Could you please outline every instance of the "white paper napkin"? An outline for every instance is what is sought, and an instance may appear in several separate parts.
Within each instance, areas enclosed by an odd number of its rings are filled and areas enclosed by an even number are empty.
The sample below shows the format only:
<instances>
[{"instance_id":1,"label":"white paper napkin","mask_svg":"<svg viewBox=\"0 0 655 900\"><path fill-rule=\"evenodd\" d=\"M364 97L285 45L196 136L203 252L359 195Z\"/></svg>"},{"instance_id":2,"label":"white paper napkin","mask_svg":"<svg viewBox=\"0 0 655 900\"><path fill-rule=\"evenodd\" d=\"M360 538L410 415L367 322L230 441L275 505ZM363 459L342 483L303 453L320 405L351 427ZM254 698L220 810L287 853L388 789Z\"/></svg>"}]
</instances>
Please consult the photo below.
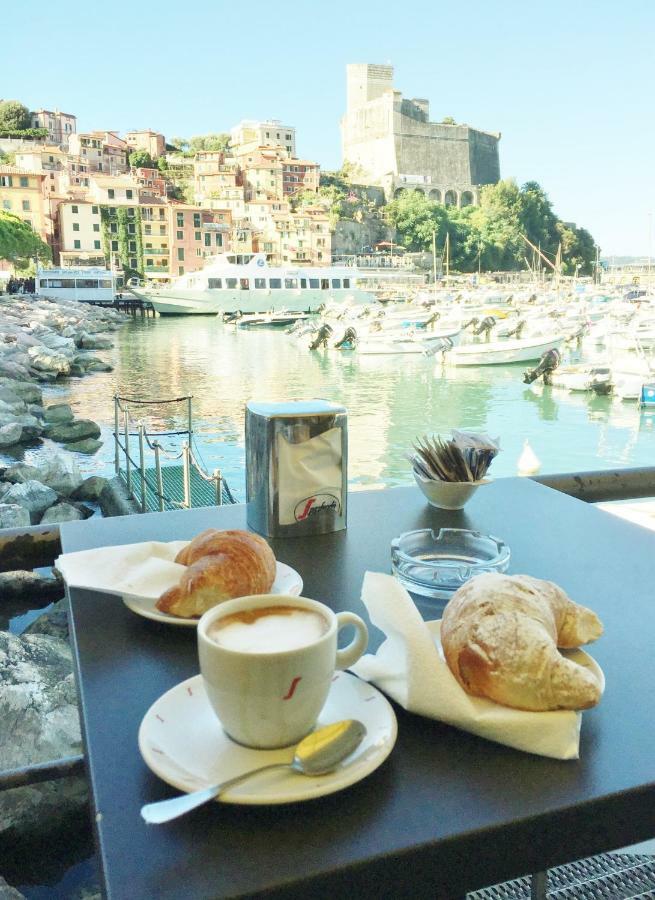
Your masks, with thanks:
<instances>
[{"instance_id":1,"label":"white paper napkin","mask_svg":"<svg viewBox=\"0 0 655 900\"><path fill-rule=\"evenodd\" d=\"M513 709L483 698L474 697L466 693L454 677L442 656L438 636L438 623L425 623L407 591L393 576L368 571L364 578L362 598L373 624L388 636L375 655L367 654L351 669L360 677L372 683L409 711L444 722L487 739L527 752L560 759L575 759L579 757L580 713L572 711L531 712Z\"/></svg>"},{"instance_id":2,"label":"white paper napkin","mask_svg":"<svg viewBox=\"0 0 655 900\"><path fill-rule=\"evenodd\" d=\"M75 552L59 556L55 564L69 587L87 588L103 592L157 599L165 591L179 583L180 578L186 567L173 561L175 556L189 541L158 542L152 541Z\"/></svg>"}]
</instances>

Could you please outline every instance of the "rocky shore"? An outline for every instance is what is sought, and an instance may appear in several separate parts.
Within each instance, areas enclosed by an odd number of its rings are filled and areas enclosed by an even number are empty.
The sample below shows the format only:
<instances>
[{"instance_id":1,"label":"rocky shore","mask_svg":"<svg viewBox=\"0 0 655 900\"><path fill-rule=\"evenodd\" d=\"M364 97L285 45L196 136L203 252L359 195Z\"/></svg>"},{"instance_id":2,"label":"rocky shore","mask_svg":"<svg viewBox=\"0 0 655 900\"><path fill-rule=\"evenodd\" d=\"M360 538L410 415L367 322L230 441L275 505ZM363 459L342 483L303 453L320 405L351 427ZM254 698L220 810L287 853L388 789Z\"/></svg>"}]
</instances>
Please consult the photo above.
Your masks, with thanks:
<instances>
[{"instance_id":1,"label":"rocky shore","mask_svg":"<svg viewBox=\"0 0 655 900\"><path fill-rule=\"evenodd\" d=\"M113 347L111 335L127 318L115 310L92 307L87 304L11 296L0 300L0 455L15 457L23 450L45 444L50 452L39 455L39 464L0 464L0 539L2 530L57 523L90 517L98 505L107 480L94 476L85 479L78 468L78 454L93 454L101 446L99 426L95 422L76 418L69 404L47 402L48 387L69 378L112 369L93 352ZM63 588L58 576L29 571L0 572L0 616L8 617L22 611L21 602L31 609L57 602L19 635L0 630L0 772L72 756L83 752ZM70 777L0 792L0 858L18 846L46 841L56 832L76 827L89 816L86 778ZM0 897L22 897L5 882L0 868Z\"/></svg>"}]
</instances>

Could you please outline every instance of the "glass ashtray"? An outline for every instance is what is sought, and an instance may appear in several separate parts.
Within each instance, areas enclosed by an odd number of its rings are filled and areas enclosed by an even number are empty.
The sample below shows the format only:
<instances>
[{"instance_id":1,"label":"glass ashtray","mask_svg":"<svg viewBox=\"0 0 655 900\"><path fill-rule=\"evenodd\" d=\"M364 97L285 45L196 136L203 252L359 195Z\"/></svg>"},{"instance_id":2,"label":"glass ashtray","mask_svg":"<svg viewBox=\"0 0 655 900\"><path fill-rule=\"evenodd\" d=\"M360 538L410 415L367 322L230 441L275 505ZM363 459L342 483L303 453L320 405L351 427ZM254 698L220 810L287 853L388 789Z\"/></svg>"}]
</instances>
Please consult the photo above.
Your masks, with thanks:
<instances>
[{"instance_id":1,"label":"glass ashtray","mask_svg":"<svg viewBox=\"0 0 655 900\"><path fill-rule=\"evenodd\" d=\"M406 532L391 541L392 572L408 591L430 598L447 600L456 589L476 575L491 572L504 573L509 566L510 549L503 541L493 536L466 529L442 528L436 533L431 529L423 529Z\"/></svg>"}]
</instances>

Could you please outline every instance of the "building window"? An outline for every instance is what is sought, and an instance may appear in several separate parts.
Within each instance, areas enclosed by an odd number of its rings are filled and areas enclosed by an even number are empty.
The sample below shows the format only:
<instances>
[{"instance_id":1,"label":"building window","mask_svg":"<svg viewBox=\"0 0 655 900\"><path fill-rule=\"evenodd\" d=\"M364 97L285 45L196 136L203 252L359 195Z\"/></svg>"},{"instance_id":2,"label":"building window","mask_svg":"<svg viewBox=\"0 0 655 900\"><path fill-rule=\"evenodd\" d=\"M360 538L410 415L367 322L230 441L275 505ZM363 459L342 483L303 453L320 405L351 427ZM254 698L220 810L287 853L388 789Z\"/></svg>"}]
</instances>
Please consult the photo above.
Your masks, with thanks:
<instances>
[{"instance_id":1,"label":"building window","mask_svg":"<svg viewBox=\"0 0 655 900\"><path fill-rule=\"evenodd\" d=\"M193 220L194 228L200 228L201 222L201 218L200 213L194 213L193 216Z\"/></svg>"},{"instance_id":2,"label":"building window","mask_svg":"<svg viewBox=\"0 0 655 900\"><path fill-rule=\"evenodd\" d=\"M135 241L130 241L129 244L129 251L132 252L136 252L137 249Z\"/></svg>"},{"instance_id":3,"label":"building window","mask_svg":"<svg viewBox=\"0 0 655 900\"><path fill-rule=\"evenodd\" d=\"M135 211L133 207L128 207L127 213L129 217L134 217L135 213Z\"/></svg>"},{"instance_id":4,"label":"building window","mask_svg":"<svg viewBox=\"0 0 655 900\"><path fill-rule=\"evenodd\" d=\"M20 176L20 187L28 188L29 184L29 180L27 176Z\"/></svg>"},{"instance_id":5,"label":"building window","mask_svg":"<svg viewBox=\"0 0 655 900\"><path fill-rule=\"evenodd\" d=\"M180 230L179 229L176 233L176 238L179 240L183 240L184 238L184 232Z\"/></svg>"},{"instance_id":6,"label":"building window","mask_svg":"<svg viewBox=\"0 0 655 900\"><path fill-rule=\"evenodd\" d=\"M115 234L116 232L117 234L118 228L117 223L110 223L110 232Z\"/></svg>"},{"instance_id":7,"label":"building window","mask_svg":"<svg viewBox=\"0 0 655 900\"><path fill-rule=\"evenodd\" d=\"M99 208L97 205L93 205L95 206L92 206L92 214L97 215L99 214Z\"/></svg>"},{"instance_id":8,"label":"building window","mask_svg":"<svg viewBox=\"0 0 655 900\"><path fill-rule=\"evenodd\" d=\"M222 289L222 282L221 278L208 278L208 289Z\"/></svg>"},{"instance_id":9,"label":"building window","mask_svg":"<svg viewBox=\"0 0 655 900\"><path fill-rule=\"evenodd\" d=\"M80 230L80 226L79 223L73 223L72 229L74 230L72 231L78 231Z\"/></svg>"},{"instance_id":10,"label":"building window","mask_svg":"<svg viewBox=\"0 0 655 900\"><path fill-rule=\"evenodd\" d=\"M8 175L0 175L0 187L13 187L13 181L12 176Z\"/></svg>"},{"instance_id":11,"label":"building window","mask_svg":"<svg viewBox=\"0 0 655 900\"><path fill-rule=\"evenodd\" d=\"M78 214L78 206L76 205L72 205L71 208L71 213L74 214Z\"/></svg>"},{"instance_id":12,"label":"building window","mask_svg":"<svg viewBox=\"0 0 655 900\"><path fill-rule=\"evenodd\" d=\"M131 189L127 189L126 192L126 199L133 199L133 190Z\"/></svg>"},{"instance_id":13,"label":"building window","mask_svg":"<svg viewBox=\"0 0 655 900\"><path fill-rule=\"evenodd\" d=\"M11 201L7 199L3 199L3 208L6 210L11 210Z\"/></svg>"},{"instance_id":14,"label":"building window","mask_svg":"<svg viewBox=\"0 0 655 900\"><path fill-rule=\"evenodd\" d=\"M223 246L223 242L222 235L217 233L215 236L215 242L216 246L220 246L221 247Z\"/></svg>"},{"instance_id":15,"label":"building window","mask_svg":"<svg viewBox=\"0 0 655 900\"><path fill-rule=\"evenodd\" d=\"M196 255L197 257L201 257L203 254L203 252L201 248L199 247L197 248L196 249Z\"/></svg>"},{"instance_id":16,"label":"building window","mask_svg":"<svg viewBox=\"0 0 655 900\"><path fill-rule=\"evenodd\" d=\"M111 251L114 252L118 252L119 248L119 242L116 240L112 240L111 243Z\"/></svg>"},{"instance_id":17,"label":"building window","mask_svg":"<svg viewBox=\"0 0 655 900\"><path fill-rule=\"evenodd\" d=\"M74 249L81 249L81 241L79 240L74 240Z\"/></svg>"},{"instance_id":18,"label":"building window","mask_svg":"<svg viewBox=\"0 0 655 900\"><path fill-rule=\"evenodd\" d=\"M153 265L153 260L149 258L146 259L146 264L148 267L152 267Z\"/></svg>"},{"instance_id":19,"label":"building window","mask_svg":"<svg viewBox=\"0 0 655 900\"><path fill-rule=\"evenodd\" d=\"M211 234L209 233L205 233L204 238L204 244L207 248L211 246Z\"/></svg>"},{"instance_id":20,"label":"building window","mask_svg":"<svg viewBox=\"0 0 655 900\"><path fill-rule=\"evenodd\" d=\"M282 279L275 278L271 278L269 281L269 287L272 289L280 289L282 285L281 280Z\"/></svg>"},{"instance_id":21,"label":"building window","mask_svg":"<svg viewBox=\"0 0 655 900\"><path fill-rule=\"evenodd\" d=\"M22 207L23 211L30 211L30 201L28 200L23 200L22 203Z\"/></svg>"},{"instance_id":22,"label":"building window","mask_svg":"<svg viewBox=\"0 0 655 900\"><path fill-rule=\"evenodd\" d=\"M178 269L178 275L180 275L180 276L184 274L184 266L179 266Z\"/></svg>"},{"instance_id":23,"label":"building window","mask_svg":"<svg viewBox=\"0 0 655 900\"><path fill-rule=\"evenodd\" d=\"M110 199L114 199L115 197L115 190L110 188L107 193L108 193L108 198Z\"/></svg>"},{"instance_id":24,"label":"building window","mask_svg":"<svg viewBox=\"0 0 655 900\"><path fill-rule=\"evenodd\" d=\"M144 229L146 235L150 235L152 234L152 230L151 225L145 225Z\"/></svg>"},{"instance_id":25,"label":"building window","mask_svg":"<svg viewBox=\"0 0 655 900\"><path fill-rule=\"evenodd\" d=\"M130 261L130 265L132 269L136 269L137 265L137 259L135 258L131 258Z\"/></svg>"},{"instance_id":26,"label":"building window","mask_svg":"<svg viewBox=\"0 0 655 900\"><path fill-rule=\"evenodd\" d=\"M184 261L185 257L185 253L184 248L178 248L177 251L177 255L178 261Z\"/></svg>"},{"instance_id":27,"label":"building window","mask_svg":"<svg viewBox=\"0 0 655 900\"><path fill-rule=\"evenodd\" d=\"M177 216L177 227L181 229L184 225L184 214L178 211Z\"/></svg>"},{"instance_id":28,"label":"building window","mask_svg":"<svg viewBox=\"0 0 655 900\"><path fill-rule=\"evenodd\" d=\"M97 250L101 249L101 242L98 240L94 240L94 249L98 249Z\"/></svg>"},{"instance_id":29,"label":"building window","mask_svg":"<svg viewBox=\"0 0 655 900\"><path fill-rule=\"evenodd\" d=\"M128 233L131 234L135 234L136 232L136 228L134 224L130 223L129 225L128 223Z\"/></svg>"}]
</instances>

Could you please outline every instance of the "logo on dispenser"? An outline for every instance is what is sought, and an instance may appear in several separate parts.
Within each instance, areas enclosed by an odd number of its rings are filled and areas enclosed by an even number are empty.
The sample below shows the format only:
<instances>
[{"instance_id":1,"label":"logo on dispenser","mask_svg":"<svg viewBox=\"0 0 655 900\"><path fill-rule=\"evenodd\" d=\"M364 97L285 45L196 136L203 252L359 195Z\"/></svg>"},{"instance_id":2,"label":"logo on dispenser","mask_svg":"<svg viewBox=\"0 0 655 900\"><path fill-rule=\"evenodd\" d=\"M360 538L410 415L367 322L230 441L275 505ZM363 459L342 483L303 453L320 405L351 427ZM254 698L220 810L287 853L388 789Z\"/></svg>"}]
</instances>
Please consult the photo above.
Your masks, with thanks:
<instances>
[{"instance_id":1,"label":"logo on dispenser","mask_svg":"<svg viewBox=\"0 0 655 900\"><path fill-rule=\"evenodd\" d=\"M335 510L339 515L341 503L338 497L333 494L327 493L317 493L300 501L295 507L294 512L295 521L301 522L323 511L330 510Z\"/></svg>"}]
</instances>

